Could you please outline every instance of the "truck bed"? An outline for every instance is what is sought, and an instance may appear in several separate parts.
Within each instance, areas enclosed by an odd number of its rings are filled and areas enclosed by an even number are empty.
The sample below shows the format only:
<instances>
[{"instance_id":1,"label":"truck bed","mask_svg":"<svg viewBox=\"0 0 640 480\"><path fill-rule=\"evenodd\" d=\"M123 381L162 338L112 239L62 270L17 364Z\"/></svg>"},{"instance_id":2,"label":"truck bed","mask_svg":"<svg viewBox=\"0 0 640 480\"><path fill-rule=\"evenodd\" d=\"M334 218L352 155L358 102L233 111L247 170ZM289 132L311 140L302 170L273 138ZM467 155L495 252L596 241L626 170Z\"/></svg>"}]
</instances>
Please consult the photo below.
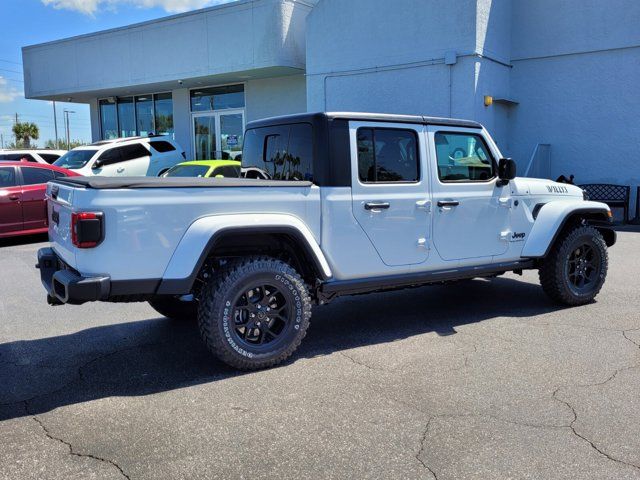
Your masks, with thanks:
<instances>
[{"instance_id":1,"label":"truck bed","mask_svg":"<svg viewBox=\"0 0 640 480\"><path fill-rule=\"evenodd\" d=\"M81 187L99 190L161 188L219 188L242 187L310 187L314 183L307 181L291 181L269 180L237 178L192 178L170 177L110 177L94 176L92 177L69 177L59 178L51 182L76 187Z\"/></svg>"}]
</instances>

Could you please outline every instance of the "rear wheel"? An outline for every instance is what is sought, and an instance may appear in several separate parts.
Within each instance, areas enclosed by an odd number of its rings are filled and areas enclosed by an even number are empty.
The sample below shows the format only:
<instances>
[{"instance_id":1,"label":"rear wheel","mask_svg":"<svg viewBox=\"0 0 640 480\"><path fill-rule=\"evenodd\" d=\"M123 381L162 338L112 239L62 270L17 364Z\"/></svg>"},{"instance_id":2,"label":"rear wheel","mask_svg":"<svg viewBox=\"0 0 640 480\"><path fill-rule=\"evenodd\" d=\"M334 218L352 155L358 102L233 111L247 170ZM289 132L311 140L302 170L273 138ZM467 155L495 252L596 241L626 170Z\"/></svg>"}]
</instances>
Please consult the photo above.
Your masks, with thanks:
<instances>
[{"instance_id":1,"label":"rear wheel","mask_svg":"<svg viewBox=\"0 0 640 480\"><path fill-rule=\"evenodd\" d=\"M586 225L578 225L565 231L556 242L539 270L541 284L545 292L557 302L572 306L586 304L592 301L600 291L605 281L608 268L608 254L605 240L597 229Z\"/></svg>"},{"instance_id":2,"label":"rear wheel","mask_svg":"<svg viewBox=\"0 0 640 480\"><path fill-rule=\"evenodd\" d=\"M202 337L208 347L219 359L233 367L246 370L260 369L276 365L290 356L297 348L306 334L311 318L311 301L304 281L292 267L282 261L267 257L250 257L226 266L213 277L202 291L198 315L198 320Z\"/></svg>"},{"instance_id":3,"label":"rear wheel","mask_svg":"<svg viewBox=\"0 0 640 480\"><path fill-rule=\"evenodd\" d=\"M194 320L197 316L197 303L194 301L183 301L178 298L170 296L160 296L154 298L148 302L150 306L163 316L175 320Z\"/></svg>"}]
</instances>

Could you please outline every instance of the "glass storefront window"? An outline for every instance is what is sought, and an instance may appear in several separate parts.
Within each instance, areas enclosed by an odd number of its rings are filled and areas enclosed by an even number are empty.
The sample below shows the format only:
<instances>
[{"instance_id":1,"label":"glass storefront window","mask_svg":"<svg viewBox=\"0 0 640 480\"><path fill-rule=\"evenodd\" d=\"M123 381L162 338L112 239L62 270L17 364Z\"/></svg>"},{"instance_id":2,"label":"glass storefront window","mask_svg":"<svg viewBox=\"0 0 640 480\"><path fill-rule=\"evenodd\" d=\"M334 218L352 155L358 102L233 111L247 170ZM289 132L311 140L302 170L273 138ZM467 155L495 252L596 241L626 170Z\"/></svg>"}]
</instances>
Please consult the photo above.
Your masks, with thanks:
<instances>
[{"instance_id":1,"label":"glass storefront window","mask_svg":"<svg viewBox=\"0 0 640 480\"><path fill-rule=\"evenodd\" d=\"M125 98L118 98L117 103L118 112L119 132L119 137L130 137L136 135L135 117L134 108L133 97L127 97Z\"/></svg>"},{"instance_id":2,"label":"glass storefront window","mask_svg":"<svg viewBox=\"0 0 640 480\"><path fill-rule=\"evenodd\" d=\"M172 134L174 133L173 120L173 114L172 93L164 93L160 94L154 95L155 101L155 133L161 135Z\"/></svg>"},{"instance_id":3,"label":"glass storefront window","mask_svg":"<svg viewBox=\"0 0 640 480\"><path fill-rule=\"evenodd\" d=\"M140 96L136 97L136 107L137 129L139 136L147 136L150 134L155 133L154 125L153 104L152 95L148 95L144 96Z\"/></svg>"},{"instance_id":4,"label":"glass storefront window","mask_svg":"<svg viewBox=\"0 0 640 480\"><path fill-rule=\"evenodd\" d=\"M216 87L191 90L191 109L193 112L217 110L236 108L244 108L245 104L244 89L244 85L229 85L231 86Z\"/></svg>"},{"instance_id":5,"label":"glass storefront window","mask_svg":"<svg viewBox=\"0 0 640 480\"><path fill-rule=\"evenodd\" d=\"M101 132L102 139L112 139L120 137L147 136L151 134L158 134L165 135L174 133L173 120L173 102L171 93L162 93L158 94L141 95L134 97L126 97L103 99L99 100Z\"/></svg>"},{"instance_id":6,"label":"glass storefront window","mask_svg":"<svg viewBox=\"0 0 640 480\"><path fill-rule=\"evenodd\" d=\"M102 134L102 139L112 139L118 137L118 127L116 105L115 100L104 99L99 101L100 107L100 115Z\"/></svg>"}]
</instances>

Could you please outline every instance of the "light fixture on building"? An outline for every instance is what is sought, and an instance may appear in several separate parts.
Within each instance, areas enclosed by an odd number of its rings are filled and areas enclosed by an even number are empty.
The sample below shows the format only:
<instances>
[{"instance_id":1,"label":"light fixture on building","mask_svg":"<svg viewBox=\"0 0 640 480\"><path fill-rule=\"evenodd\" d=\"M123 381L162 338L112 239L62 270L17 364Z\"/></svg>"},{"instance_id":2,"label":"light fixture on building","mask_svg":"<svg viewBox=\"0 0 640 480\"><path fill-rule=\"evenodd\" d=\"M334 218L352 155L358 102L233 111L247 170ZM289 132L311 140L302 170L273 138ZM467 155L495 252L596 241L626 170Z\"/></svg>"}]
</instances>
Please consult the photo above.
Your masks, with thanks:
<instances>
[{"instance_id":1,"label":"light fixture on building","mask_svg":"<svg viewBox=\"0 0 640 480\"><path fill-rule=\"evenodd\" d=\"M492 105L494 101L493 97L488 95L485 95L484 98L484 103L485 107L488 107Z\"/></svg>"}]
</instances>

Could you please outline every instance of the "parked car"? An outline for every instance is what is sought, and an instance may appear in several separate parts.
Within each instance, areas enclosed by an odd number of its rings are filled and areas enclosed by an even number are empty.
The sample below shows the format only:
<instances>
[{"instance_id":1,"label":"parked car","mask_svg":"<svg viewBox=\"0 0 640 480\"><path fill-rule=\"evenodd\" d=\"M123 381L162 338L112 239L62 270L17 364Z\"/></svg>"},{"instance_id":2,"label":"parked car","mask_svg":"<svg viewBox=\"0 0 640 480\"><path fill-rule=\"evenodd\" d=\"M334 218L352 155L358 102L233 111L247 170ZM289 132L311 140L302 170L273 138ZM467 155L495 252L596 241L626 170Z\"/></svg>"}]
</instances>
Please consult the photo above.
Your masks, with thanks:
<instances>
[{"instance_id":1,"label":"parked car","mask_svg":"<svg viewBox=\"0 0 640 480\"><path fill-rule=\"evenodd\" d=\"M271 180L196 178L56 178L48 187L51 248L41 249L37 255L41 278L51 304L97 301L147 301L160 313L171 318L198 318L200 332L208 348L223 361L242 370L274 366L294 353L309 328L312 304L325 304L340 296L499 275L531 269L538 269L543 290L556 302L573 307L591 302L603 287L608 267L608 249L617 238L610 226L611 211L606 204L586 200L580 187L540 179L516 178L515 161L504 158L488 132L477 122L416 116L351 113L295 115L252 122L247 126L242 165L266 172ZM500 293L496 288L494 301L500 303Z\"/></svg>"},{"instance_id":2,"label":"parked car","mask_svg":"<svg viewBox=\"0 0 640 480\"><path fill-rule=\"evenodd\" d=\"M152 136L150 137L132 137L101 141L85 146L78 147L68 152L53 164L57 166L75 171L79 174L85 176L156 176L161 175L178 163L183 162L186 156L181 147L172 139L168 136Z\"/></svg>"},{"instance_id":3,"label":"parked car","mask_svg":"<svg viewBox=\"0 0 640 480\"><path fill-rule=\"evenodd\" d=\"M0 151L0 162L5 161L18 161L31 162L43 164L52 164L68 151L64 150L38 149L10 149L12 150L4 149Z\"/></svg>"},{"instance_id":4,"label":"parked car","mask_svg":"<svg viewBox=\"0 0 640 480\"><path fill-rule=\"evenodd\" d=\"M230 160L202 160L194 161L184 162L174 166L162 175L164 177L199 177L203 178L214 177L222 177L237 178L241 176L241 162Z\"/></svg>"},{"instance_id":5,"label":"parked car","mask_svg":"<svg viewBox=\"0 0 640 480\"><path fill-rule=\"evenodd\" d=\"M46 183L51 180L58 178L77 176L75 172L48 165L44 165L37 163L13 162L0 162L0 238L19 235L42 233L47 232L47 210L45 201Z\"/></svg>"}]
</instances>

